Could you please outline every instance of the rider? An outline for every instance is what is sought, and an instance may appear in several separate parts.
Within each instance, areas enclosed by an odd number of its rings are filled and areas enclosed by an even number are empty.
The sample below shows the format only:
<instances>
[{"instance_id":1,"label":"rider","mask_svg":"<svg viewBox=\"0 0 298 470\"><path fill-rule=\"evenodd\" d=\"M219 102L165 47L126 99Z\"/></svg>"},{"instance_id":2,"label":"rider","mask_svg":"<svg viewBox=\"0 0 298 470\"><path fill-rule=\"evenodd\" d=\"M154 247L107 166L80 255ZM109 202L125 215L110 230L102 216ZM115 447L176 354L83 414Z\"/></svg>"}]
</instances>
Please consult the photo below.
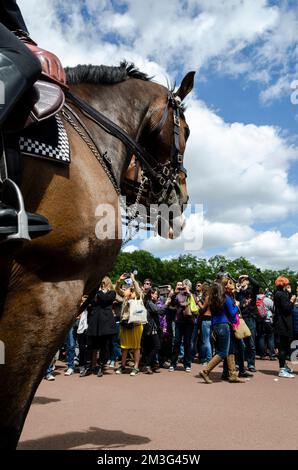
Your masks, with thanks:
<instances>
[{"instance_id":1,"label":"rider","mask_svg":"<svg viewBox=\"0 0 298 470\"><path fill-rule=\"evenodd\" d=\"M28 31L19 8L15 0L0 0L0 111L0 162L3 166L2 156L4 151L2 137L2 129L5 122L10 115L15 105L27 90L31 88L35 81L39 79L42 69L40 61L22 41L17 36L25 38L25 42L30 42L34 44L29 37ZM21 196L19 192L15 189L16 194L19 194L18 198L5 197L4 190L0 196L0 240L3 240L19 231L20 219L18 216L20 211L20 204L18 204ZM24 212L22 222L31 237L37 236L48 233L51 229L47 219L41 215ZM35 52L39 53L46 52L35 46ZM5 189L5 180L2 188ZM25 238L17 235L16 238ZM13 183L13 188L17 188Z\"/></svg>"}]
</instances>

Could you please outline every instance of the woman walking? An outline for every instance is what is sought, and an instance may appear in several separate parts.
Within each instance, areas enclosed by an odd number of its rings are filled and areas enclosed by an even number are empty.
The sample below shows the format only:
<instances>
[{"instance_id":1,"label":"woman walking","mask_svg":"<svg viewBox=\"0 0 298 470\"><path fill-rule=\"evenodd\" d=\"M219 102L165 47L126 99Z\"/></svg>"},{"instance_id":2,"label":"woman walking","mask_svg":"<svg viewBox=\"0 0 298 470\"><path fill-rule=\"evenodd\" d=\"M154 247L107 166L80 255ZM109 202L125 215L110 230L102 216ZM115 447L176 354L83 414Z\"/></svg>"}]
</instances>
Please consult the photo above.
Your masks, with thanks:
<instances>
[{"instance_id":1,"label":"woman walking","mask_svg":"<svg viewBox=\"0 0 298 470\"><path fill-rule=\"evenodd\" d=\"M231 326L229 325L236 323L236 313L238 312L238 308L234 303L231 297L227 295L224 287L222 283L215 282L210 286L209 295L209 306L212 317L211 316L213 334L215 338L215 349L216 353L204 369L200 371L200 375L208 385L209 384L213 383L209 376L211 371L222 361L229 355L231 339ZM234 368L234 363L230 362L231 369ZM233 377L236 375L233 371Z\"/></svg>"}]
</instances>

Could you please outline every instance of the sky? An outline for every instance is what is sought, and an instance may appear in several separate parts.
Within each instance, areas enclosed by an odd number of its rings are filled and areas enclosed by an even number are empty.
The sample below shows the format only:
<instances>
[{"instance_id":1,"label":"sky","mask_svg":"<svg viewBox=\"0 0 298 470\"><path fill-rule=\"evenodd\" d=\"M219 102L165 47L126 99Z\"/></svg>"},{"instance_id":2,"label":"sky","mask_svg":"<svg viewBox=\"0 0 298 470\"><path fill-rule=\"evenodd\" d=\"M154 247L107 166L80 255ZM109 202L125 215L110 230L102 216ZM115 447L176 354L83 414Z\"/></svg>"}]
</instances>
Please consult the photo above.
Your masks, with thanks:
<instances>
[{"instance_id":1,"label":"sky","mask_svg":"<svg viewBox=\"0 0 298 470\"><path fill-rule=\"evenodd\" d=\"M124 250L145 249L162 258L170 258L185 253L207 258L218 253L232 259L243 256L261 268L290 268L298 271L298 141L297 137L298 115L298 15L297 0L71 0L18 0L32 38L41 46L57 54L65 67L86 63L116 65L123 59L134 62L139 68L164 85L167 79L178 84L189 70L196 70L194 91L186 98L186 119L191 131L185 154L185 165L188 170L188 189L191 202L198 210L187 214L186 228L179 240L165 240L151 234L149 239L131 241ZM195 236L197 243L187 243Z\"/></svg>"}]
</instances>

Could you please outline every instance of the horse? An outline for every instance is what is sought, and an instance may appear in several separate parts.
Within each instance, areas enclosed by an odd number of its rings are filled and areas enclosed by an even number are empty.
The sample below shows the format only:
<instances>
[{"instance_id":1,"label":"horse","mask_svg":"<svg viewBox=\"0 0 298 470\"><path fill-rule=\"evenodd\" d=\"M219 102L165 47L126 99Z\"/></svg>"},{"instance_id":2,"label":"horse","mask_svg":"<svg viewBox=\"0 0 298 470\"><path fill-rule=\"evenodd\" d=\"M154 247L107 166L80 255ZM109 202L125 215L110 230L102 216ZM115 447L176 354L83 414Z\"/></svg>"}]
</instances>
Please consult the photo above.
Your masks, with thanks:
<instances>
[{"instance_id":1,"label":"horse","mask_svg":"<svg viewBox=\"0 0 298 470\"><path fill-rule=\"evenodd\" d=\"M27 211L42 213L48 218L53 228L51 233L25 243L0 243L0 339L5 347L5 364L0 366L1 381L0 396L0 447L4 449L16 449L28 411L37 388L44 375L47 366L62 343L70 327L78 314L82 296L93 292L103 276L109 272L121 247L121 221L119 205L119 194L126 171L133 154L143 158L142 164L146 178L152 184L149 188L149 195L159 195L159 200L168 203L169 195L175 193L181 206L187 202L186 173L183 167L183 156L189 131L181 104L184 98L193 89L194 72L187 73L176 93L157 83L132 65L124 63L118 67L98 66L79 66L66 70L69 88L67 106L61 114L69 138L72 160L69 167L25 156L21 187ZM116 220L114 237L100 238L96 232L98 204L115 208ZM117 129L123 130L127 143L113 135L92 116L91 108L95 113L100 111L114 123ZM87 111L75 103L75 97L81 102L89 105ZM168 181L172 181L171 191L163 192ZM177 157L177 161L173 167L173 155ZM173 171L176 180L171 179ZM129 142L132 147L127 151ZM104 161L103 155L109 158Z\"/></svg>"}]
</instances>

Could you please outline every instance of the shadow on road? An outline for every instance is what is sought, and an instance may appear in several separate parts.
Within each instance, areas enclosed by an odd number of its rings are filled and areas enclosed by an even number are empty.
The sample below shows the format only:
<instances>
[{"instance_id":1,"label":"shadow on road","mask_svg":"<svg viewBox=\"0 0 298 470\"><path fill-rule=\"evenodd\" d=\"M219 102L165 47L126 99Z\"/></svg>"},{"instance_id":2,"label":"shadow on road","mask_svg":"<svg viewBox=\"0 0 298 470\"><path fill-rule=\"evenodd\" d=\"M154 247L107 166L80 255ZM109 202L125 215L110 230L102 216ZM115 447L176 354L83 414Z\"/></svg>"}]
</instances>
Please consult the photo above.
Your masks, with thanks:
<instances>
[{"instance_id":1,"label":"shadow on road","mask_svg":"<svg viewBox=\"0 0 298 470\"><path fill-rule=\"evenodd\" d=\"M278 372L279 370L278 368L275 370L270 370L258 369L259 372L266 375L278 376Z\"/></svg>"},{"instance_id":2,"label":"shadow on road","mask_svg":"<svg viewBox=\"0 0 298 470\"><path fill-rule=\"evenodd\" d=\"M210 379L215 383L219 382L223 382L222 378L221 380L222 373L220 372L211 372L210 375ZM200 379L199 382L200 383L207 385L201 377L198 374L194 377Z\"/></svg>"},{"instance_id":3,"label":"shadow on road","mask_svg":"<svg viewBox=\"0 0 298 470\"><path fill-rule=\"evenodd\" d=\"M44 397L40 396L36 396L33 401L32 404L38 404L42 405L47 404L53 402L57 402L62 400L55 398Z\"/></svg>"},{"instance_id":4,"label":"shadow on road","mask_svg":"<svg viewBox=\"0 0 298 470\"><path fill-rule=\"evenodd\" d=\"M63 450L72 449L83 446L85 450L99 449L117 449L117 447L123 447L128 445L132 446L136 446L149 443L150 439L146 437L126 433L119 430L107 430L95 427L91 427L86 432L72 432L48 436L38 439L24 441L19 443L18 450L57 450L55 449Z\"/></svg>"}]
</instances>

